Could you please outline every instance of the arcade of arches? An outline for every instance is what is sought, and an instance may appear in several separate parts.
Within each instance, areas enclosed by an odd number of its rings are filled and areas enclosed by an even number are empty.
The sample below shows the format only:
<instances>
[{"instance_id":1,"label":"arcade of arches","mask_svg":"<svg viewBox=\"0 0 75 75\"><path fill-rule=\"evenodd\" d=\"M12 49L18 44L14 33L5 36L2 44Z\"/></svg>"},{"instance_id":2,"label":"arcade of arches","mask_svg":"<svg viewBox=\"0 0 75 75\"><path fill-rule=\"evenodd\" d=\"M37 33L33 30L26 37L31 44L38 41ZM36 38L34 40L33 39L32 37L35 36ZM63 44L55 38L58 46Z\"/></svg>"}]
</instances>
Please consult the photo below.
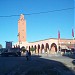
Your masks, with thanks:
<instances>
[{"instance_id":1,"label":"arcade of arches","mask_svg":"<svg viewBox=\"0 0 75 75\"><path fill-rule=\"evenodd\" d=\"M48 52L49 53L53 53L53 54L57 52L57 45L54 43L53 42L50 46L47 42L44 46L44 44L39 45L41 44L36 45L32 46L34 45L30 46L27 47L29 51L31 49L29 48L34 48L35 49L34 53L40 54L38 53L44 53Z\"/></svg>"},{"instance_id":2,"label":"arcade of arches","mask_svg":"<svg viewBox=\"0 0 75 75\"><path fill-rule=\"evenodd\" d=\"M61 39L58 45L58 39L52 38L49 39L47 39L34 42L22 42L20 45L20 47L24 46L27 50L30 50L30 48L33 48L36 49L32 52L37 54L44 53L49 53L54 54L58 52L59 50L59 45L61 49L68 49L75 48L75 40L69 39ZM18 43L14 46L19 45L19 41Z\"/></svg>"}]
</instances>

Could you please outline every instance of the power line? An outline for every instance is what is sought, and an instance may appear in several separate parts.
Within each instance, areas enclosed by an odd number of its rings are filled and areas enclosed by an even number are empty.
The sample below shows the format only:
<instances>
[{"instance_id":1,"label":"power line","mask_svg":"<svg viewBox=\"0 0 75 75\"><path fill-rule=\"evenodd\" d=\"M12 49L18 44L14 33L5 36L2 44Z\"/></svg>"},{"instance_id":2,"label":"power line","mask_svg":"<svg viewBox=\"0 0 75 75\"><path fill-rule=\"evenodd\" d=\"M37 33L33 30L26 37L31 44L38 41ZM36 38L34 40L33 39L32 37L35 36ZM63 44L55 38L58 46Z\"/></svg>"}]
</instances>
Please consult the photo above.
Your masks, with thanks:
<instances>
[{"instance_id":1,"label":"power line","mask_svg":"<svg viewBox=\"0 0 75 75\"><path fill-rule=\"evenodd\" d=\"M75 9L75 7L71 8L68 8L64 9L52 10L44 12L35 13L27 14L23 14L26 15L30 15L37 14L46 13L53 12L66 10Z\"/></svg>"},{"instance_id":2,"label":"power line","mask_svg":"<svg viewBox=\"0 0 75 75\"><path fill-rule=\"evenodd\" d=\"M7 16L0 16L1 17L10 17L17 16L21 16L19 15L9 15Z\"/></svg>"},{"instance_id":3,"label":"power line","mask_svg":"<svg viewBox=\"0 0 75 75\"><path fill-rule=\"evenodd\" d=\"M71 7L73 8L69 8L61 9L53 10L42 12L35 13L25 14L23 15L32 15L35 14L33 15L38 14L42 14L52 12L61 11L68 10L75 9L75 7ZM21 15L10 15L6 16L0 16L1 17L10 17L19 16Z\"/></svg>"}]
</instances>

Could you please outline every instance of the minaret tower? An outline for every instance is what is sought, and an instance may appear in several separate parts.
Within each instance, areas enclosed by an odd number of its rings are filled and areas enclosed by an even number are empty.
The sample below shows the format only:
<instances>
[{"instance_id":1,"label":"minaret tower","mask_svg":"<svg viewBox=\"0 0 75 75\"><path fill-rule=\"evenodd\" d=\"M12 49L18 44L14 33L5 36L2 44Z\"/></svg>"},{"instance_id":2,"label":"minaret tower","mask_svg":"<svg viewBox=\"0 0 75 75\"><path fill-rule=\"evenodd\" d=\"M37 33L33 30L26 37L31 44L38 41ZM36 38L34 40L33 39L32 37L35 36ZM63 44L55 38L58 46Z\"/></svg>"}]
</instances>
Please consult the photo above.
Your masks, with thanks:
<instances>
[{"instance_id":1,"label":"minaret tower","mask_svg":"<svg viewBox=\"0 0 75 75\"><path fill-rule=\"evenodd\" d=\"M22 14L21 13L20 18L18 21L18 40L19 44L23 42L26 42L26 20L24 19L24 15Z\"/></svg>"}]
</instances>

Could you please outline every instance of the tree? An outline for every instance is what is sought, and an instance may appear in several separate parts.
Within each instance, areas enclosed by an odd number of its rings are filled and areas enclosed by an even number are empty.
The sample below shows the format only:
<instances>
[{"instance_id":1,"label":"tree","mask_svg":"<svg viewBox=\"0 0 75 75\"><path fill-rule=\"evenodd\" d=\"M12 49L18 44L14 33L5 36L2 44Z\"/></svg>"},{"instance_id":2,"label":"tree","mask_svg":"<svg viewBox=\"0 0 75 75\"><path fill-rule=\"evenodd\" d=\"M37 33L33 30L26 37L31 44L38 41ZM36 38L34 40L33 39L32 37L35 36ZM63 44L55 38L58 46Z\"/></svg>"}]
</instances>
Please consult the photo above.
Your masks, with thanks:
<instances>
[{"instance_id":1,"label":"tree","mask_svg":"<svg viewBox=\"0 0 75 75\"><path fill-rule=\"evenodd\" d=\"M35 52L35 48L31 47L30 50L31 52L32 50L32 54L34 50Z\"/></svg>"},{"instance_id":2,"label":"tree","mask_svg":"<svg viewBox=\"0 0 75 75\"><path fill-rule=\"evenodd\" d=\"M0 43L0 48L1 50L2 46Z\"/></svg>"}]
</instances>

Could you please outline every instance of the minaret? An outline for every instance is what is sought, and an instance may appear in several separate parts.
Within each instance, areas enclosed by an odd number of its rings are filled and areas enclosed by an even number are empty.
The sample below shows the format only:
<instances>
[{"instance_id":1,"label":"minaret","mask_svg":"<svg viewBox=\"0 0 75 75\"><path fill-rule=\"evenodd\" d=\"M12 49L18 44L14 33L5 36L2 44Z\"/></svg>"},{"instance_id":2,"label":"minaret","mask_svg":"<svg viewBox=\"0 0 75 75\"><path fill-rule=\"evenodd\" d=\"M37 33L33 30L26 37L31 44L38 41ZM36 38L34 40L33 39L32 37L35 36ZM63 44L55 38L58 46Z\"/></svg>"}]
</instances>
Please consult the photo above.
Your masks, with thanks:
<instances>
[{"instance_id":1,"label":"minaret","mask_svg":"<svg viewBox=\"0 0 75 75\"><path fill-rule=\"evenodd\" d=\"M18 40L19 44L23 42L26 42L26 20L24 19L24 15L22 14L21 13L20 18L18 21Z\"/></svg>"}]
</instances>

